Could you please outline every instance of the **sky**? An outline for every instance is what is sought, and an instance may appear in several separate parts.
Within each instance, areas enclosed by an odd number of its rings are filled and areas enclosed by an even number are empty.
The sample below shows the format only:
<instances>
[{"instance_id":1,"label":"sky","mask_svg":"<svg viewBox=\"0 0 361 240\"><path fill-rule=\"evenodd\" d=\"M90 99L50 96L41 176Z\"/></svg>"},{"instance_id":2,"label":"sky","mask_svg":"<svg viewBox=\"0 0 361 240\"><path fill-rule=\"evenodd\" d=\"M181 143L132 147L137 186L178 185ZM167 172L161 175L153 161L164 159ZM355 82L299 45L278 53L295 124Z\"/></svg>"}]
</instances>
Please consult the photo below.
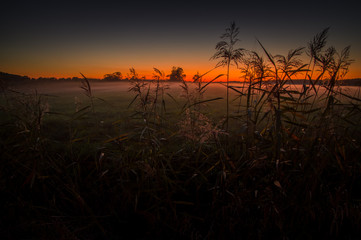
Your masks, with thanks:
<instances>
[{"instance_id":1,"label":"sky","mask_svg":"<svg viewBox=\"0 0 361 240\"><path fill-rule=\"evenodd\" d=\"M80 72L91 78L102 78L105 74L119 71L125 76L133 66L139 74L151 78L154 66L169 75L173 66L182 67L189 80L197 71L203 73L213 68L217 62L209 59L215 52L215 45L233 20L239 28L239 47L258 52L262 55L262 50L256 40L257 38L272 55L281 54L285 55L291 49L304 46L318 33L330 26L328 45L333 46L340 52L345 47L351 44L351 58L355 60L346 78L361 78L361 37L359 9L355 1L340 1L336 4L328 1L289 1L285 2L267 1L195 1L191 2L179 1L132 1L106 1L75 1L71 2L61 1L9 1L3 5L0 17L0 71L32 77L81 77ZM240 71L232 67L231 80L239 80ZM218 69L204 77L209 80L219 73L223 73L226 69Z\"/></svg>"}]
</instances>

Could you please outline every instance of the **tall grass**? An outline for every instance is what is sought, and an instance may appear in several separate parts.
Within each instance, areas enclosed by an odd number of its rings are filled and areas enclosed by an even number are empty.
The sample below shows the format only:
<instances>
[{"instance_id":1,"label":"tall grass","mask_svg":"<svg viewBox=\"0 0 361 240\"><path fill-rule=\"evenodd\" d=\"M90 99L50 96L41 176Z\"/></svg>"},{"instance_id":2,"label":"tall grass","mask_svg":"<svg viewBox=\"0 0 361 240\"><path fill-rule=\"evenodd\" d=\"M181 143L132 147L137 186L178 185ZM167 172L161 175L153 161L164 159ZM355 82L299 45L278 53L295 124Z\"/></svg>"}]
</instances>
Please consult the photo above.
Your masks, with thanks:
<instances>
[{"instance_id":1,"label":"tall grass","mask_svg":"<svg viewBox=\"0 0 361 240\"><path fill-rule=\"evenodd\" d=\"M88 79L81 73L79 74L81 74L83 78L81 80L81 85L82 83L81 89L85 90L84 91L84 93L89 99L91 104L91 108L93 112L94 110L94 103L93 99L94 97L92 93L92 89Z\"/></svg>"},{"instance_id":2,"label":"tall grass","mask_svg":"<svg viewBox=\"0 0 361 240\"><path fill-rule=\"evenodd\" d=\"M361 226L360 200L361 94L346 92L338 83L351 63L348 46L339 55L334 47L326 48L327 30L313 38L311 59L307 65L300 60L305 48L296 48L284 56L270 53L260 41L261 53L242 50L242 73L247 82L234 86L227 81L227 113L221 123L209 112L222 97L208 97L208 89L222 74L205 82L208 73L196 75L193 82L179 82L180 97L170 93L163 71L155 68L153 81L142 80L133 67L128 75L132 99L129 104L130 116L112 123L105 129L99 125L99 115L87 113L88 106L78 110L70 117L54 119L55 114L50 114L45 96L35 93L27 96L4 88L1 111L0 188L3 196L0 200L1 210L0 235L4 238L82 239L153 238L173 239L266 238L302 239L307 238L358 238ZM90 81L83 77L83 89L92 102L94 98ZM307 75L303 85L292 85L292 78ZM233 58L223 58L228 69ZM228 92L233 92L236 97L234 102ZM71 125L69 133L61 132ZM229 31L236 31L233 24ZM229 113L230 109L236 109L235 113ZM223 49L232 52L231 48Z\"/></svg>"},{"instance_id":3,"label":"tall grass","mask_svg":"<svg viewBox=\"0 0 361 240\"><path fill-rule=\"evenodd\" d=\"M228 131L229 113L229 70L232 63L238 67L238 63L241 61L243 54L244 49L240 48L236 48L236 44L240 41L237 37L239 33L239 29L233 21L230 26L231 27L226 28L226 32L221 36L222 41L218 42L215 48L217 52L210 59L222 59L217 63L216 67L225 66L227 67L227 71L226 76L227 76L226 83L227 84L226 89L227 93L226 106L226 128Z\"/></svg>"}]
</instances>

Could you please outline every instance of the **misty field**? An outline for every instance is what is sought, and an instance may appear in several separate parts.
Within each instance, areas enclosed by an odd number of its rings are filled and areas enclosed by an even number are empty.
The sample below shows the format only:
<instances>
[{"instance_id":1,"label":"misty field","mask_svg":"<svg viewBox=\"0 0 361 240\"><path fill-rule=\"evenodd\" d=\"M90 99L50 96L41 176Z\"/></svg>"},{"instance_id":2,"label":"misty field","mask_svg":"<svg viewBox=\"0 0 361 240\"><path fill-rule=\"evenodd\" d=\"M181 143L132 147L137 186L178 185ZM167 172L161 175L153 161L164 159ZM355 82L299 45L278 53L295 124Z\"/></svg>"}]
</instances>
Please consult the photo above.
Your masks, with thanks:
<instances>
[{"instance_id":1,"label":"misty field","mask_svg":"<svg viewBox=\"0 0 361 240\"><path fill-rule=\"evenodd\" d=\"M243 236L247 238L287 237L299 239L309 238L318 234L324 236L353 237L358 235L361 223L360 204L360 155L360 114L360 89L355 87L335 87L332 92L323 86L284 85L274 94L275 84L256 85L239 83L230 84L229 130L225 130L226 104L225 83L197 83L135 80L116 83L88 82L91 89L83 88L85 82L29 84L2 91L1 101L1 166L3 227L0 233L4 236L19 238L29 235L45 238L88 239L126 237L138 239L156 236L162 238L210 238ZM279 111L274 107L280 102Z\"/></svg>"}]
</instances>

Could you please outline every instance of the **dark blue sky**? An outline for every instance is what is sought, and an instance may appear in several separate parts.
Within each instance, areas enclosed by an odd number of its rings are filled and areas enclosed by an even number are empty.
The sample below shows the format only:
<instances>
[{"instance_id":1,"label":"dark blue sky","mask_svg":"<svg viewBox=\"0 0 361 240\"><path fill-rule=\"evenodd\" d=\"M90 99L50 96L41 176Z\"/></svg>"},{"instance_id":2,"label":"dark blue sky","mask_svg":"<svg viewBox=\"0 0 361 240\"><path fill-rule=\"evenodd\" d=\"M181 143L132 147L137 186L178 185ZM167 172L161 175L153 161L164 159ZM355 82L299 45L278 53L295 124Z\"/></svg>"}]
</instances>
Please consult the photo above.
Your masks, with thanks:
<instances>
[{"instance_id":1,"label":"dark blue sky","mask_svg":"<svg viewBox=\"0 0 361 240\"><path fill-rule=\"evenodd\" d=\"M240 46L249 50L261 51L255 39L258 38L272 54L286 54L289 49L304 46L317 33L330 26L329 45L334 45L340 52L346 45L351 45L351 55L356 61L351 67L350 77L361 77L361 36L359 14L359 9L355 2L341 1L336 4L324 1L270 2L255 1L251 2L213 1L190 2L120 1L116 3L103 1L66 2L62 1L50 2L17 2L6 3L0 16L1 23L0 54L0 71L32 76L77 76L80 71L94 77L100 77L107 73L117 71L126 72L129 67L133 67L145 75L149 75L153 67L157 67L167 72L174 66L182 66L188 75L211 68L215 63L208 60L214 54L214 48L225 28L229 26L231 21L235 21L240 30Z\"/></svg>"}]
</instances>

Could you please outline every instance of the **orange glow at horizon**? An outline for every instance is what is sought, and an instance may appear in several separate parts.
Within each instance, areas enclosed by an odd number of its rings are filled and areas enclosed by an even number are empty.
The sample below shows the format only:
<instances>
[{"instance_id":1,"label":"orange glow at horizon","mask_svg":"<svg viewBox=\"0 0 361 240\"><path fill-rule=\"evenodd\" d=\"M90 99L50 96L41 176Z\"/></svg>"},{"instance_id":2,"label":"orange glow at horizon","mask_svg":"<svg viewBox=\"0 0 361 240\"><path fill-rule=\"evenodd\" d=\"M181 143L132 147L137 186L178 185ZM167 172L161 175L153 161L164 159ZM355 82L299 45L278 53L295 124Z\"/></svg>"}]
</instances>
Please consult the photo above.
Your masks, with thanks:
<instances>
[{"instance_id":1,"label":"orange glow at horizon","mask_svg":"<svg viewBox=\"0 0 361 240\"><path fill-rule=\"evenodd\" d=\"M89 78L93 78L102 79L106 73L107 74L121 71L123 78L126 78L130 67L123 67L119 68L111 67L83 67L80 71L74 68L63 70L60 74L58 69L43 69L43 71L37 71L34 69L27 69L19 72L18 69L0 69L0 71L6 72L12 74L16 74L30 77L31 78L37 78L41 77L48 78L52 77L59 78L64 78L81 77L80 72ZM220 77L215 81L226 81L226 68L224 67L213 69L215 64L214 62L208 62L208 64L192 64L188 63L188 65L182 63L165 66L153 66L164 72L165 76L169 75L173 66L178 67L182 67L186 75L185 80L188 81L193 81L193 76L198 73L201 75L209 71L211 71L203 76L202 80L206 82L210 81L221 74L225 75ZM153 79L153 67L148 67L143 65L139 67L135 66L134 67L140 78L141 77L145 76L146 79ZM349 79L361 78L361 64L356 65L356 63L350 66L350 70L344 78ZM234 66L230 68L230 81L243 81L244 79L240 69L236 69ZM299 79L303 78L303 74L294 76L294 79Z\"/></svg>"},{"instance_id":2,"label":"orange glow at horizon","mask_svg":"<svg viewBox=\"0 0 361 240\"><path fill-rule=\"evenodd\" d=\"M216 79L216 81L221 82L226 82L226 70L221 68L214 70L207 74L203 76L202 80L205 82L211 81L219 75L223 74L224 75ZM43 77L48 78L52 77L59 78L64 78L81 77L80 72L77 75L73 76L61 74L47 74L49 75L36 74L30 75L24 74L30 77L36 78ZM96 71L95 72L89 71L83 71L82 73L88 78L103 79L105 74L114 73L112 72L108 72L100 73ZM230 81L244 81L244 78L240 70L230 70ZM198 73L203 74L210 70L203 70L183 71L186 75L185 80L188 81L193 81L193 76ZM361 78L361 70L357 69L357 70L348 72L344 79L352 79ZM139 71L135 68L140 78L141 77L145 76L145 79L153 79L153 71ZM126 78L129 71L120 72L122 73L123 79ZM166 77L171 71L164 73ZM294 79L301 79L302 77L300 74L299 78L295 77ZM113 71L117 73L117 70ZM168 80L168 77L164 78Z\"/></svg>"}]
</instances>

